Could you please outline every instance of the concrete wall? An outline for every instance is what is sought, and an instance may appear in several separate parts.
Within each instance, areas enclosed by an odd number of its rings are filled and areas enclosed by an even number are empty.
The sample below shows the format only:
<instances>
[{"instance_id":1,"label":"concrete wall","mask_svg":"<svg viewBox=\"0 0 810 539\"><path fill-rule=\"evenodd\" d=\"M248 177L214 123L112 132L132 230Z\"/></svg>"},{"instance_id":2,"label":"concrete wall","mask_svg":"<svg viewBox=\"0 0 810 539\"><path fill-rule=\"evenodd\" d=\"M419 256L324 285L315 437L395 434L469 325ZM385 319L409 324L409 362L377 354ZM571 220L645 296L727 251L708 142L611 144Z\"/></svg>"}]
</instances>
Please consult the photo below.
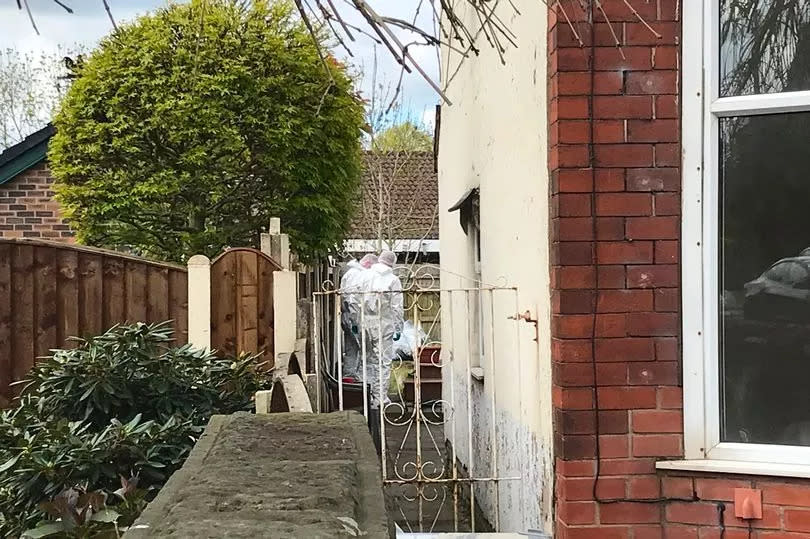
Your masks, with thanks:
<instances>
[{"instance_id":1,"label":"concrete wall","mask_svg":"<svg viewBox=\"0 0 810 539\"><path fill-rule=\"evenodd\" d=\"M182 468L174 474L126 534L126 538L177 537L213 538L228 537L271 537L281 539L351 537L363 536L369 539L383 539L393 536L385 509L378 459L364 419L356 413L312 414L283 413L266 415L238 413L230 416L214 416Z\"/></svg>"},{"instance_id":2,"label":"concrete wall","mask_svg":"<svg viewBox=\"0 0 810 539\"><path fill-rule=\"evenodd\" d=\"M482 38L480 57L471 56L459 66L460 56L444 49L442 57L442 75L453 106L443 106L439 150L439 206L443 289L474 286L474 244L461 228L458 213L446 211L471 187L480 187L481 255L481 281L490 285L517 287L517 297L510 291L495 292L492 304L485 297L482 330L469 318L466 292L444 293L442 318L443 360L454 367L445 369L444 399L454 401L455 414L445 430L463 464L473 466L475 476L493 468L492 455L497 452L499 477L517 476L521 479L501 482L496 498L500 506L497 518L503 531L523 531L529 528L550 529L552 490L552 427L549 323L550 301L549 291L546 40L547 7L541 2L522 0L515 2L522 15L516 16L506 2L498 8L505 23L517 35L518 48L506 51L506 66ZM482 486L477 494L483 510L495 522L496 491ZM483 369L483 381L471 380L466 367L467 356ZM507 319L519 311L529 310L537 325ZM468 434L467 410L472 412L472 445ZM484 334L482 359L475 335ZM471 26L475 26L474 16L469 14ZM498 445L492 445L493 431ZM466 388L472 382L468 399Z\"/></svg>"}]
</instances>

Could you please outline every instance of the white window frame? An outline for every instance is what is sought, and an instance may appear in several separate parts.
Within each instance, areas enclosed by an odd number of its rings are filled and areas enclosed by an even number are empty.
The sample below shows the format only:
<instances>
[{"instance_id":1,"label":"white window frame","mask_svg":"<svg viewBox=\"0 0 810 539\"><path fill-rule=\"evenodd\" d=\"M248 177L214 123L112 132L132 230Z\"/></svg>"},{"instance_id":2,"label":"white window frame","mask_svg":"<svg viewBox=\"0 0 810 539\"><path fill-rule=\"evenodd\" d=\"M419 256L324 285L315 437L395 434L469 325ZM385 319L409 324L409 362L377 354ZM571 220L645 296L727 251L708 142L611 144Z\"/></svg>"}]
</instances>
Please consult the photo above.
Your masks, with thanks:
<instances>
[{"instance_id":1,"label":"white window frame","mask_svg":"<svg viewBox=\"0 0 810 539\"><path fill-rule=\"evenodd\" d=\"M682 236L681 259L682 264L684 433L685 462L658 463L661 468L810 477L810 447L720 442L719 324L718 251L719 119L723 117L792 112L810 111L810 91L719 98L719 0L683 1L682 78Z\"/></svg>"}]
</instances>

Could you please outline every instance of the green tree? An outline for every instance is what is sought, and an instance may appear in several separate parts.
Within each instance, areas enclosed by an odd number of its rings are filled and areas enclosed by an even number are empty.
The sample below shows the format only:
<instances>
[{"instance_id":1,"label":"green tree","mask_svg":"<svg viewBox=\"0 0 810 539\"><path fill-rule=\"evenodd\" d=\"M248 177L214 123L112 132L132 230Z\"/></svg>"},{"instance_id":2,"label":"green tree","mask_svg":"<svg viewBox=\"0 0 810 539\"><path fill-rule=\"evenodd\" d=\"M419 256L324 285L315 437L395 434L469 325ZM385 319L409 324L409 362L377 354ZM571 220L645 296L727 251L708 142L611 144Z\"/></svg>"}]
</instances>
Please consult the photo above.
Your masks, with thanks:
<instances>
[{"instance_id":1,"label":"green tree","mask_svg":"<svg viewBox=\"0 0 810 539\"><path fill-rule=\"evenodd\" d=\"M289 3L257 1L195 0L188 4L169 6L118 29L76 68L76 77L55 120L57 132L51 143L49 159L57 182L57 194L83 243L128 249L141 254L179 262L196 253L215 255L225 246L254 245L272 215L281 217L295 249L306 259L327 252L345 236L359 185L360 155L364 111L344 67L329 56L325 59Z\"/></svg>"},{"instance_id":2,"label":"green tree","mask_svg":"<svg viewBox=\"0 0 810 539\"><path fill-rule=\"evenodd\" d=\"M382 152L420 152L433 150L433 137L423 129L412 122L407 121L402 123L388 127L375 136L372 142L372 150Z\"/></svg>"}]
</instances>

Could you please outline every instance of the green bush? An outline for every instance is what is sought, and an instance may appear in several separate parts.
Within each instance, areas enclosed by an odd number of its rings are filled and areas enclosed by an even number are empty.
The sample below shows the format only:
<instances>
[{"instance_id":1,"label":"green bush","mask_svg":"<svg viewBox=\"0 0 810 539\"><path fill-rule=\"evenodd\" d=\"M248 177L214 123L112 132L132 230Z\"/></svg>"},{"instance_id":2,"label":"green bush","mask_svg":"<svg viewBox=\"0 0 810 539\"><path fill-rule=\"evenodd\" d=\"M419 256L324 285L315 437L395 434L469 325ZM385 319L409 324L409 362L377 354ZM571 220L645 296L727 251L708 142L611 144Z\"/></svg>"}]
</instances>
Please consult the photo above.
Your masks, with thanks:
<instances>
[{"instance_id":1,"label":"green bush","mask_svg":"<svg viewBox=\"0 0 810 539\"><path fill-rule=\"evenodd\" d=\"M194 254L216 255L226 246L258 246L258 235L272 217L281 217L295 251L304 258L324 255L345 238L359 190L364 105L356 95L346 67L330 57L322 63L317 45L289 1L193 0L187 3L172 3L117 29L76 68L76 77L54 121L57 131L49 145L49 163L57 182L57 195L82 243L130 250L159 259L181 261ZM322 40L319 47L328 51L328 43Z\"/></svg>"},{"instance_id":2,"label":"green bush","mask_svg":"<svg viewBox=\"0 0 810 539\"><path fill-rule=\"evenodd\" d=\"M16 536L46 517L41 504L74 487L86 492L99 490L112 493L119 487L123 478L137 478L141 489L158 489L182 464L211 415L250 409L254 393L270 384L255 357L246 355L235 359L222 359L189 346L173 347L170 325L165 324L117 326L102 335L78 342L75 349L58 350L35 366L24 381L22 393L16 407L0 413L0 537Z\"/></svg>"}]
</instances>

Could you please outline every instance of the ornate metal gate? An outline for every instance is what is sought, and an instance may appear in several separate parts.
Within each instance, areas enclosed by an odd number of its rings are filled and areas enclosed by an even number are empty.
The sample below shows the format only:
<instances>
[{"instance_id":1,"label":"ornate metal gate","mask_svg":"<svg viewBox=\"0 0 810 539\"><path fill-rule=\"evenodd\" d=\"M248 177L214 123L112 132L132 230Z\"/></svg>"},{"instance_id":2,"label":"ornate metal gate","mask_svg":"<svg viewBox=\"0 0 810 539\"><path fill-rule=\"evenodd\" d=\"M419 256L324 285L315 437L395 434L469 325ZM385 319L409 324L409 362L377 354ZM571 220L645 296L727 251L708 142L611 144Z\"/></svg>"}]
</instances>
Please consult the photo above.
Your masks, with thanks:
<instances>
[{"instance_id":1,"label":"ornate metal gate","mask_svg":"<svg viewBox=\"0 0 810 539\"><path fill-rule=\"evenodd\" d=\"M484 285L439 287L438 268L432 265L396 270L401 281L405 323L400 340L387 339L378 314L391 306L395 291L362 292L355 289L342 290L329 281L313 297L315 363L319 381L318 407L320 411L355 409L365 414L380 454L383 480L396 523L406 532L499 531L500 496L505 484L522 480L521 465L504 468L507 459L500 457L499 392L509 385L500 370L498 358L505 353L520 355L517 289ZM391 368L389 381L376 384L378 394L374 394L374 376L383 381L386 369ZM460 278L442 280L462 283ZM359 359L353 363L353 350Z\"/></svg>"}]
</instances>

